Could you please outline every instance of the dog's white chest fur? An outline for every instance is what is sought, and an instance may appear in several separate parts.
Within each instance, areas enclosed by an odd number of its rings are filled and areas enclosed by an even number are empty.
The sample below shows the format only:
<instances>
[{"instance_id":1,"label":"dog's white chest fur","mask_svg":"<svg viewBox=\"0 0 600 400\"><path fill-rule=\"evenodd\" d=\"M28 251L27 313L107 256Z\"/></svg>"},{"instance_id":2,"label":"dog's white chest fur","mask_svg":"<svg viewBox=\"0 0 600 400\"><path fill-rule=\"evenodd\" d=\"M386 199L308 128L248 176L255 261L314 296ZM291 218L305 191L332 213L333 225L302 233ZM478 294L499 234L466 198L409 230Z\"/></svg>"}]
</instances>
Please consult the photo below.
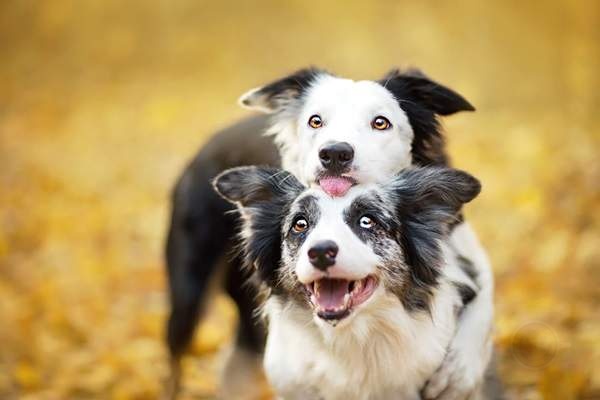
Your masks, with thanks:
<instances>
[{"instance_id":1,"label":"dog's white chest fur","mask_svg":"<svg viewBox=\"0 0 600 400\"><path fill-rule=\"evenodd\" d=\"M393 295L376 296L377 301L365 305L358 314L349 318L336 327L320 320L314 321L312 314L289 302L284 302L275 297L270 298L265 307L269 322L269 333L265 354L264 364L267 376L279 395L285 399L299 399L350 400L419 399L419 392L425 382L442 362L447 346L454 334L454 308L457 303L455 291L446 284L440 284L430 314L409 315Z\"/></svg>"}]
</instances>

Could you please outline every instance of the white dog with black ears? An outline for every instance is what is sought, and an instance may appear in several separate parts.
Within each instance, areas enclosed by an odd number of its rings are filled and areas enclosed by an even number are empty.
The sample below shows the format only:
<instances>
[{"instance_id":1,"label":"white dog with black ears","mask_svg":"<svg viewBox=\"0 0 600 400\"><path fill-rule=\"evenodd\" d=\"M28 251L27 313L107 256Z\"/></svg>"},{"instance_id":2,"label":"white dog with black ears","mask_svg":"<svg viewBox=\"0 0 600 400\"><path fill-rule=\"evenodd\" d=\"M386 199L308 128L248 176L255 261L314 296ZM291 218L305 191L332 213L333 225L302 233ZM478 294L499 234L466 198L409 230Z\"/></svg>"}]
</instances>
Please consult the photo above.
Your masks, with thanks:
<instances>
[{"instance_id":1,"label":"white dog with black ears","mask_svg":"<svg viewBox=\"0 0 600 400\"><path fill-rule=\"evenodd\" d=\"M453 91L432 81L417 71L394 71L381 81L356 81L340 78L316 69L306 69L268 85L251 91L241 97L240 102L247 107L269 113L271 117L270 127L267 134L272 134L281 151L283 168L291 172L307 185L318 185L331 196L344 196L353 185L383 182L410 165L441 165L448 164L436 115L447 115L458 111L474 109L464 98ZM467 398L481 383L492 353L493 289L493 277L488 259L475 234L465 221L451 227L448 257L457 259L463 269L476 283L478 293L462 312L444 361L427 382L423 393L423 397L442 400Z\"/></svg>"},{"instance_id":2,"label":"white dog with black ears","mask_svg":"<svg viewBox=\"0 0 600 400\"><path fill-rule=\"evenodd\" d=\"M476 285L460 266L447 241L447 233L463 204L473 199L480 191L479 182L465 172L439 167L406 170L383 184L365 184L350 188L344 197L332 197L319 188L305 188L291 173L271 168L239 167L224 172L215 179L215 188L225 198L238 205L243 219L242 235L244 256L248 267L254 269L261 280L266 299L264 311L269 327L264 362L265 371L278 396L284 399L367 400L420 399L422 387L439 366L454 335L457 319L476 295ZM481 383L468 398L484 400L498 399L501 394L490 370L489 378Z\"/></svg>"}]
</instances>

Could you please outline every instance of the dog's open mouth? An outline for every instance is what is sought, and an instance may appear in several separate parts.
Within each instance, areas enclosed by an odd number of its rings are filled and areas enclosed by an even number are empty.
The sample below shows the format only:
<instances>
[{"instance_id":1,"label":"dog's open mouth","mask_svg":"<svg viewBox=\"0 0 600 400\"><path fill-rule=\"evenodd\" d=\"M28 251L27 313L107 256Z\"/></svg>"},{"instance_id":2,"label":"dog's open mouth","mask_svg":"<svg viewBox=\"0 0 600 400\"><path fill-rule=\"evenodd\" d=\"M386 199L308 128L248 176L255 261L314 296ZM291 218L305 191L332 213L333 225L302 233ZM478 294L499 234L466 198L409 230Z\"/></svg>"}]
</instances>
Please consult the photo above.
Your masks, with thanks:
<instances>
[{"instance_id":1,"label":"dog's open mouth","mask_svg":"<svg viewBox=\"0 0 600 400\"><path fill-rule=\"evenodd\" d=\"M353 281L342 279L335 279L323 278L305 285L310 295L310 300L318 316L325 320L340 320L348 316L353 308L363 303L370 298L377 286L377 281L372 275L365 278Z\"/></svg>"},{"instance_id":2,"label":"dog's open mouth","mask_svg":"<svg viewBox=\"0 0 600 400\"><path fill-rule=\"evenodd\" d=\"M341 197L345 195L351 187L357 183L356 180L348 176L324 176L318 180L318 184L326 193L333 197Z\"/></svg>"}]
</instances>

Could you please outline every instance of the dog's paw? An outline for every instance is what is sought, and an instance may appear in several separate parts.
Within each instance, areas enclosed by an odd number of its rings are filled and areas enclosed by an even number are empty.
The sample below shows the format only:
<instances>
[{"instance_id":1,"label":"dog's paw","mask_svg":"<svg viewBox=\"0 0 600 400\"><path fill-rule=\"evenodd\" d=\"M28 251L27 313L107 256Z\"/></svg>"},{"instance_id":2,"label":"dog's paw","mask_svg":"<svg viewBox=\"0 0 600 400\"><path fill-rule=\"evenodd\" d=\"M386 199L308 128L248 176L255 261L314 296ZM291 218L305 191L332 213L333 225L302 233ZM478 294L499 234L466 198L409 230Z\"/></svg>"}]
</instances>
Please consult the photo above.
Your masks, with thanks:
<instances>
[{"instance_id":1,"label":"dog's paw","mask_svg":"<svg viewBox=\"0 0 600 400\"><path fill-rule=\"evenodd\" d=\"M481 367L478 362L477 365L469 365L469 362L464 357L460 357L459 353L450 350L440 367L428 381L422 392L422 396L424 400L470 400L475 399L482 376L481 371Z\"/></svg>"}]
</instances>

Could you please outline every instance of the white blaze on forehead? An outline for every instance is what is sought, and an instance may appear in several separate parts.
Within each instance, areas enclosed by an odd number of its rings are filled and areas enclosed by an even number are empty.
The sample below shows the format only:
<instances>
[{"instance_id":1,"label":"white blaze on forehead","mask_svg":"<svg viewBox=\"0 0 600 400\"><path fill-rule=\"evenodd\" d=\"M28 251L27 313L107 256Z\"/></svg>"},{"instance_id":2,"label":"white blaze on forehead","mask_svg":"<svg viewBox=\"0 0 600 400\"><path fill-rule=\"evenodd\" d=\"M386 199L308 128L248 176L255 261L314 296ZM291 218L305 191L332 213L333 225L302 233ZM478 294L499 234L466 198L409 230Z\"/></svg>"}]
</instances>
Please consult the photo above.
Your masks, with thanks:
<instances>
[{"instance_id":1,"label":"white blaze on forehead","mask_svg":"<svg viewBox=\"0 0 600 400\"><path fill-rule=\"evenodd\" d=\"M312 114L319 114L327 123L335 119L342 119L349 126L355 126L356 121L368 126L371 119L364 120L364 117L374 117L378 115L384 115L393 122L399 123L403 129L408 123L407 117L398 104L392 93L376 82L367 80L361 81L356 81L324 75L315 81L304 97L304 103L300 117L307 120Z\"/></svg>"},{"instance_id":2,"label":"white blaze on forehead","mask_svg":"<svg viewBox=\"0 0 600 400\"><path fill-rule=\"evenodd\" d=\"M306 239L300 249L297 263L295 268L299 281L303 283L308 283L323 276L322 272L313 267L308 258L308 250L319 241L326 240L333 240L338 245L338 252L335 265L330 267L328 271L331 277L337 277L352 280L358 280L376 272L379 259L372 249L359 238L345 221L344 211L348 209L358 195L365 192L366 188L362 187L354 187L346 196L332 198L319 189L313 189L308 192L317 199L320 215L316 225L310 230Z\"/></svg>"},{"instance_id":3,"label":"white blaze on forehead","mask_svg":"<svg viewBox=\"0 0 600 400\"><path fill-rule=\"evenodd\" d=\"M321 168L318 152L325 143L336 142L345 142L350 144L354 150L353 170L352 175L360 183L378 182L388 178L412 163L411 150L414 135L407 116L391 92L375 81L356 81L324 75L315 80L302 99L302 105L297 111L295 124L297 131L296 143L292 146L286 147L287 151L295 153L294 162L287 165L305 183L315 183L316 173ZM392 125L390 129L383 131L372 129L371 121L378 116L382 116L388 119ZM308 127L308 120L317 113L323 120L323 127L316 129Z\"/></svg>"}]
</instances>

